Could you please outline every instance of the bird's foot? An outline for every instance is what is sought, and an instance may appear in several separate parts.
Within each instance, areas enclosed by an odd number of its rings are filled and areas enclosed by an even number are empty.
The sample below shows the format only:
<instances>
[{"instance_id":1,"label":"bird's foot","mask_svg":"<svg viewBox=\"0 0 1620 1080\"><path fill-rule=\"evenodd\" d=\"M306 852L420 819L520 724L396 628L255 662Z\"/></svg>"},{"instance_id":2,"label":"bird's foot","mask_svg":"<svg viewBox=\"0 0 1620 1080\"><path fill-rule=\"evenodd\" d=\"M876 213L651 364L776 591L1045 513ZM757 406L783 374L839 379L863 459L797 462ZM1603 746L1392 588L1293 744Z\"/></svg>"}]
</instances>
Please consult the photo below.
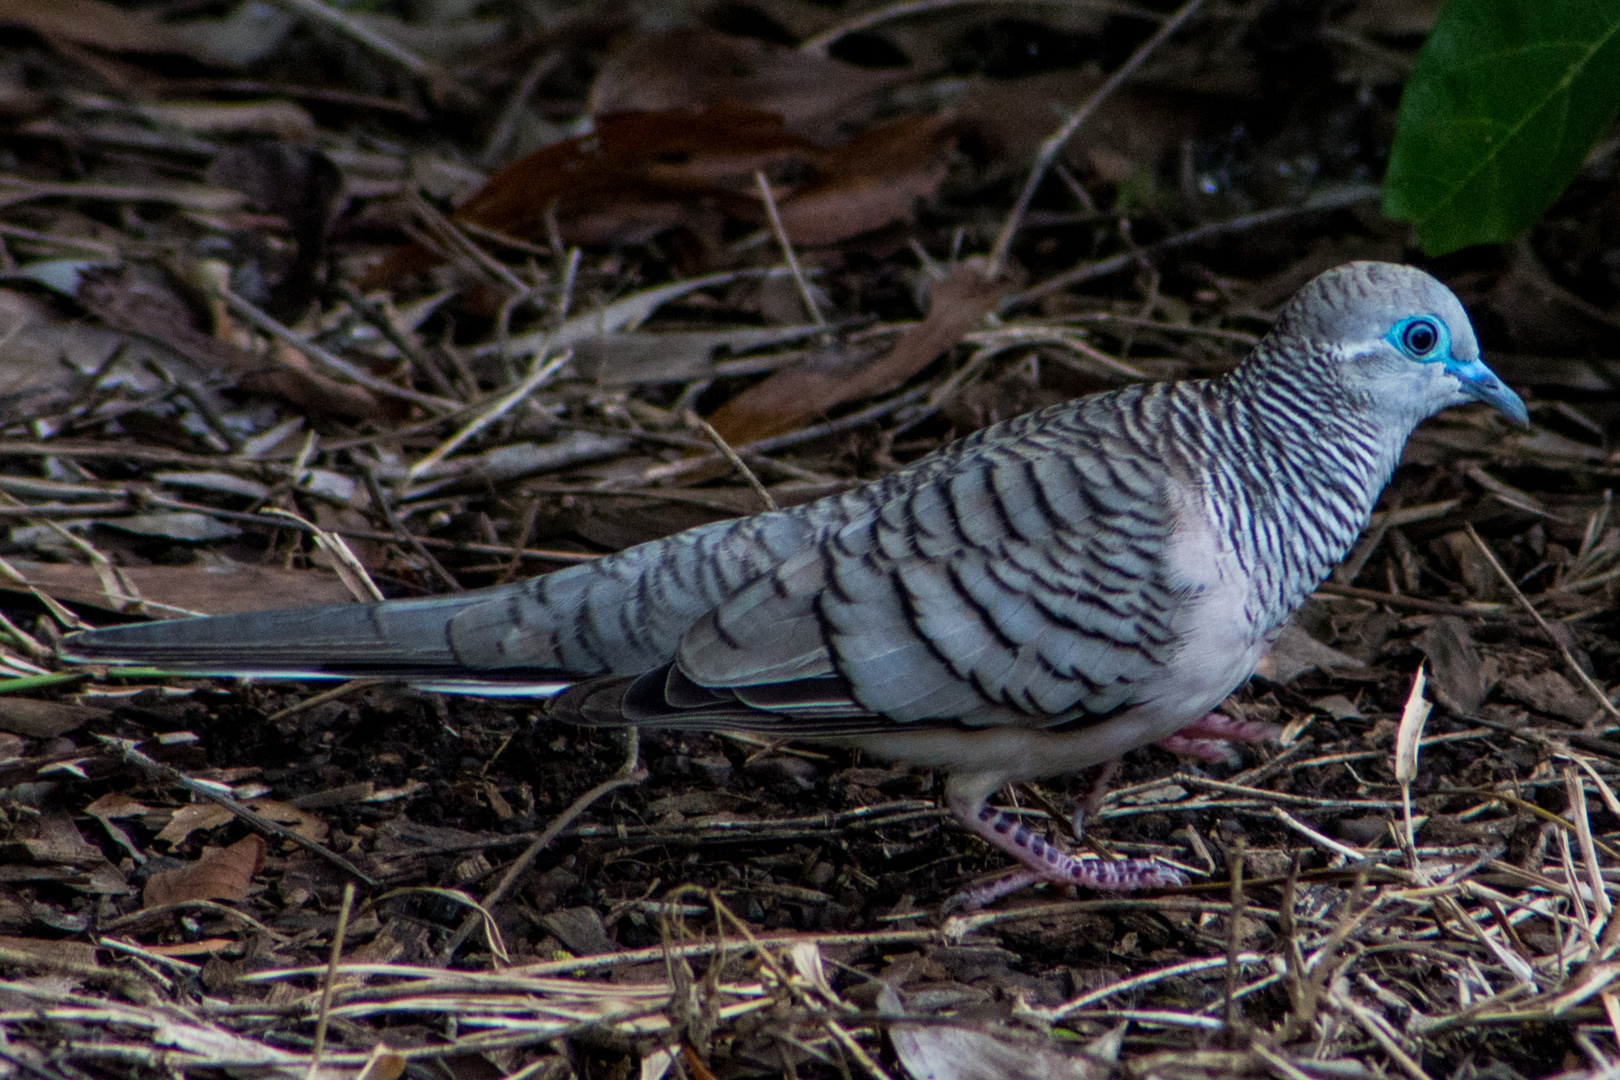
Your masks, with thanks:
<instances>
[{"instance_id":1,"label":"bird's foot","mask_svg":"<svg viewBox=\"0 0 1620 1080\"><path fill-rule=\"evenodd\" d=\"M1210 713L1154 744L1176 754L1194 757L1207 762L1225 761L1230 754L1232 742L1259 742L1276 738L1282 729L1276 725L1265 723L1233 720L1217 713Z\"/></svg>"},{"instance_id":2,"label":"bird's foot","mask_svg":"<svg viewBox=\"0 0 1620 1080\"><path fill-rule=\"evenodd\" d=\"M945 910L976 909L1027 885L1040 881L1101 891L1130 891L1186 885L1189 881L1182 872L1155 859L1134 858L1113 860L1075 857L1029 829L1016 815L981 802L976 806L959 806L953 799L951 809L964 825L995 847L1018 860L1024 868L987 884L958 894L946 902Z\"/></svg>"}]
</instances>

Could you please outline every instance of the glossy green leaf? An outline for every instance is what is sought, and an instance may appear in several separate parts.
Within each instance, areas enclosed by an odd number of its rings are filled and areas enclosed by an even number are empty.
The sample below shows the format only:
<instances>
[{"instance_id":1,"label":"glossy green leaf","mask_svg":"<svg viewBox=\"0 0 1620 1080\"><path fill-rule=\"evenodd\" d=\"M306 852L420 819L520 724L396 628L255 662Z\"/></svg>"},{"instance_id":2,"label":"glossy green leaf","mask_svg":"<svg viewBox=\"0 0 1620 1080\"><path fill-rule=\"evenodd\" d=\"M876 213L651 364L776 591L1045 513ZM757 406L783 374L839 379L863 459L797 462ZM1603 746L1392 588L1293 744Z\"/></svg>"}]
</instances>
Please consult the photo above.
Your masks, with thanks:
<instances>
[{"instance_id":1,"label":"glossy green leaf","mask_svg":"<svg viewBox=\"0 0 1620 1080\"><path fill-rule=\"evenodd\" d=\"M1510 241L1552 204L1578 172L1587 153L1620 112L1620 0L1453 0L1441 13L1421 51L1402 98L1384 193L1384 214L1414 223L1424 250L1433 256L1473 244Z\"/></svg>"}]
</instances>

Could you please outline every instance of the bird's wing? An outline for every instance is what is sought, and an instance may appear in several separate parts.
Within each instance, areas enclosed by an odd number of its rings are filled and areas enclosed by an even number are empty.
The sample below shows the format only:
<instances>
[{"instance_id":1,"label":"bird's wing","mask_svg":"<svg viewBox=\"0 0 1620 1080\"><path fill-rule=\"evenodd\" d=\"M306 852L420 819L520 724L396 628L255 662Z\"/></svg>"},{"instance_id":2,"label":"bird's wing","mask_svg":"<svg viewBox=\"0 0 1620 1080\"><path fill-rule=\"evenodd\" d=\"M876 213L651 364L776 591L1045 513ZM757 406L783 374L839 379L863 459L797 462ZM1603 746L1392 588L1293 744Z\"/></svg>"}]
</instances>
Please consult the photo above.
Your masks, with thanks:
<instances>
[{"instance_id":1,"label":"bird's wing","mask_svg":"<svg viewBox=\"0 0 1620 1080\"><path fill-rule=\"evenodd\" d=\"M673 663L596 702L599 719L622 707L624 719L681 726L748 727L827 734L876 729L895 722L931 725L1049 724L1110 713L1133 702L1176 652L1176 615L1188 597L1168 565L1177 519L1170 477L1157 461L1104 437L1089 452L1060 454L1037 442L1006 442L986 447L958 465L890 491L888 498L755 579L702 617L685 633Z\"/></svg>"}]
</instances>

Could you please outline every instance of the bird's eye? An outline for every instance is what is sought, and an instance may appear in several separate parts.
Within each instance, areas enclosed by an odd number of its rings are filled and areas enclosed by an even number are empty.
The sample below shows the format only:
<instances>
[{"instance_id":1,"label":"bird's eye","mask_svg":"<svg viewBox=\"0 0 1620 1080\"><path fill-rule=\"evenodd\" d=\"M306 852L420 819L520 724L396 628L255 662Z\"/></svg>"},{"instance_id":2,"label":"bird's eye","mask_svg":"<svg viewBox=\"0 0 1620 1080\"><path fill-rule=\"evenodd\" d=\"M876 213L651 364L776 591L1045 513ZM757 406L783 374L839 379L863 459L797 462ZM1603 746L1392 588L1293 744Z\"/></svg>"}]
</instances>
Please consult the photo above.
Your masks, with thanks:
<instances>
[{"instance_id":1,"label":"bird's eye","mask_svg":"<svg viewBox=\"0 0 1620 1080\"><path fill-rule=\"evenodd\" d=\"M1439 331L1432 321L1425 319L1416 319L1409 323L1401 333L1401 343L1404 349L1415 358L1425 357L1434 350L1440 339Z\"/></svg>"}]
</instances>

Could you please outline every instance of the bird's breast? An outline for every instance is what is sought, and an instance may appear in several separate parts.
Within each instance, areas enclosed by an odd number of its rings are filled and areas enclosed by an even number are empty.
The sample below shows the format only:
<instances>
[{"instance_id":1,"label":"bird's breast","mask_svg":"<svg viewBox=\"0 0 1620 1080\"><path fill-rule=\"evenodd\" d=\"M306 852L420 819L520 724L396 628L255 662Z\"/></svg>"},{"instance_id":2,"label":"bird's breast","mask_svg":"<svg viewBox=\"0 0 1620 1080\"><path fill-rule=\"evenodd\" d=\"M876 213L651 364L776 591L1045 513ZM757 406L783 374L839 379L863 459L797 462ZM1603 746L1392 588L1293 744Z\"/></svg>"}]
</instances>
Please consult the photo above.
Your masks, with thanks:
<instances>
[{"instance_id":1,"label":"bird's breast","mask_svg":"<svg viewBox=\"0 0 1620 1080\"><path fill-rule=\"evenodd\" d=\"M1171 494L1176 504L1177 524L1166 562L1171 581L1184 597L1173 622L1177 643L1173 660L1165 666L1159 685L1154 688L1144 709L1153 716L1152 728L1169 734L1213 709L1251 675L1265 651L1272 626L1257 595L1252 575L1246 571L1231 537L1216 525L1198 492L1176 487Z\"/></svg>"}]
</instances>

